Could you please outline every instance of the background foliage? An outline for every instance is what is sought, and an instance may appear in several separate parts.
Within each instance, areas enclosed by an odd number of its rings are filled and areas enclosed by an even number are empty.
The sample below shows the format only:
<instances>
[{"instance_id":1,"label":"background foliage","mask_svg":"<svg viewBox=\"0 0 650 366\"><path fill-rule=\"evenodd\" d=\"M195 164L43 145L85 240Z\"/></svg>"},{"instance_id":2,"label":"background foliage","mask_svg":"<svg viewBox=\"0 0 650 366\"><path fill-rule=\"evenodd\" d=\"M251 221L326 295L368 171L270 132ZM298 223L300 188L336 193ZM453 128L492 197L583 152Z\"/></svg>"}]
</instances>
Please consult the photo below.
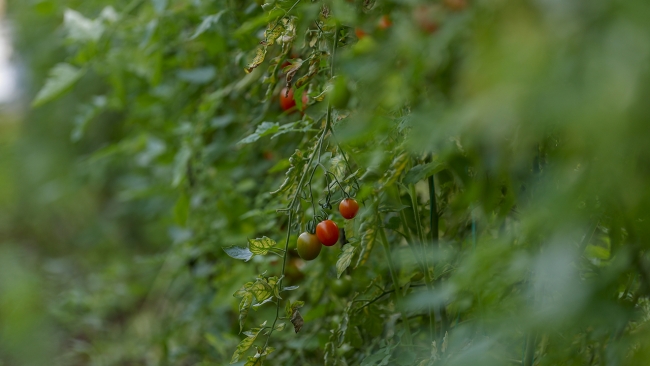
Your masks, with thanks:
<instances>
[{"instance_id":1,"label":"background foliage","mask_svg":"<svg viewBox=\"0 0 650 366\"><path fill-rule=\"evenodd\" d=\"M210 365L236 363L359 365L643 364L650 359L648 322L650 171L648 127L650 5L644 0L559 1L278 1L267 4L226 0L8 0L8 14L22 78L21 114L0 109L0 340L0 365ZM349 244L325 248L313 262L303 262L294 252L296 237L320 211L327 194L326 169L363 203L358 217L345 223L336 210L342 187L333 187L331 216L345 231ZM332 76L346 81L352 95L346 107L330 109L324 92ZM246 262L229 257L223 248L260 246L254 239L266 237L278 244L266 255L256 255ZM291 78L299 111L304 90L310 98L304 113L283 113L278 104L280 90ZM305 322L298 334L289 319L297 308ZM340 275L352 284L349 293L334 280ZM265 335L275 321L285 327Z\"/></svg>"}]
</instances>

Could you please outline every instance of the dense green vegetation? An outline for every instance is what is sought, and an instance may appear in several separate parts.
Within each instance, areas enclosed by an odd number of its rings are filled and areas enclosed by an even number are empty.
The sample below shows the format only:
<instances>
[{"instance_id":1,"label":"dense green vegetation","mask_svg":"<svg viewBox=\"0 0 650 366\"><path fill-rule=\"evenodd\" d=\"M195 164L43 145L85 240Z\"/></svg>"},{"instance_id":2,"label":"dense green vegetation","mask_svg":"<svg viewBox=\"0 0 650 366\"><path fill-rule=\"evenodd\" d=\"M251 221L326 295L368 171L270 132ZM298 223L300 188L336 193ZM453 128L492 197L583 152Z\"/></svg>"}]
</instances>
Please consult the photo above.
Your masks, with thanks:
<instances>
[{"instance_id":1,"label":"dense green vegetation","mask_svg":"<svg viewBox=\"0 0 650 366\"><path fill-rule=\"evenodd\" d=\"M650 263L646 249L650 240L650 141L648 137L650 108L650 3L643 0L557 1L277 0L266 3L226 0L8 0L8 15L24 88L18 115L0 109L0 345L0 365L405 365L641 365L650 360ZM337 245L322 247L314 260L302 260L295 247L300 233L313 231L327 218L343 229ZM348 221L339 214L339 202L349 196L359 201L359 212Z\"/></svg>"}]
</instances>

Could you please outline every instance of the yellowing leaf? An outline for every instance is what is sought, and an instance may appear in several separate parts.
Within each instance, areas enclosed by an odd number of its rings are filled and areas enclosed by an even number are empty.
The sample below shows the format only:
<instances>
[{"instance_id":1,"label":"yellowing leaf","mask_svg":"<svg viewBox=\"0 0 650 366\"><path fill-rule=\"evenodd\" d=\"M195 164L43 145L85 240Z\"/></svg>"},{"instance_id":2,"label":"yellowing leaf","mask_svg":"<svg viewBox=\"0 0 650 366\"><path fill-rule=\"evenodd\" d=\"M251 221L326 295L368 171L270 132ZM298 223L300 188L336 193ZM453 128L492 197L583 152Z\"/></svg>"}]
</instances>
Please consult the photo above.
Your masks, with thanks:
<instances>
[{"instance_id":1,"label":"yellowing leaf","mask_svg":"<svg viewBox=\"0 0 650 366\"><path fill-rule=\"evenodd\" d=\"M357 248L350 244L344 246L343 252L339 255L339 258L336 264L337 274L337 278L340 278L341 274L348 268L355 253Z\"/></svg>"},{"instance_id":2,"label":"yellowing leaf","mask_svg":"<svg viewBox=\"0 0 650 366\"><path fill-rule=\"evenodd\" d=\"M234 353L230 363L232 364L238 362L243 355L252 345L262 329L260 329L252 333L248 333L247 337L241 341L238 345L236 350Z\"/></svg>"},{"instance_id":3,"label":"yellowing leaf","mask_svg":"<svg viewBox=\"0 0 650 366\"><path fill-rule=\"evenodd\" d=\"M266 55L267 49L266 44L259 46L256 51L256 55L253 60L249 63L245 69L246 73L250 73L253 69L257 68L264 60Z\"/></svg>"},{"instance_id":4,"label":"yellowing leaf","mask_svg":"<svg viewBox=\"0 0 650 366\"><path fill-rule=\"evenodd\" d=\"M365 264L369 257L371 251L376 241L376 234L375 225L374 221L369 223L364 223L361 225L360 232L362 233L361 244L360 243L361 251L358 260L354 267L355 269L361 265Z\"/></svg>"},{"instance_id":5,"label":"yellowing leaf","mask_svg":"<svg viewBox=\"0 0 650 366\"><path fill-rule=\"evenodd\" d=\"M271 247L276 246L276 242L268 237L264 236L265 237L254 239L249 239L249 249L253 254L258 255L266 255Z\"/></svg>"}]
</instances>

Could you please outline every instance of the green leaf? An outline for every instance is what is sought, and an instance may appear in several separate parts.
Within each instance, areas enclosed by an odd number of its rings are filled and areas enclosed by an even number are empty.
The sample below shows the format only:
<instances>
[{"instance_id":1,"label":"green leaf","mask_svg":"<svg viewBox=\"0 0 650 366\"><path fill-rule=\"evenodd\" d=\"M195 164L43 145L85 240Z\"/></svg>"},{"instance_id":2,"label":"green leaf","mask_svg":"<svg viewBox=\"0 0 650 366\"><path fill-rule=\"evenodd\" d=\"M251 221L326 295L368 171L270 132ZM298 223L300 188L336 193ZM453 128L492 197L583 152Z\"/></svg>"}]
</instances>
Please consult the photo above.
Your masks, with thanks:
<instances>
[{"instance_id":1,"label":"green leaf","mask_svg":"<svg viewBox=\"0 0 650 366\"><path fill-rule=\"evenodd\" d=\"M375 228L375 224L374 220L368 223L364 222L361 226L360 231L362 233L361 244L360 243L361 251L358 260L354 267L355 269L360 266L365 264L368 259L376 241L376 237L377 233Z\"/></svg>"},{"instance_id":2,"label":"green leaf","mask_svg":"<svg viewBox=\"0 0 650 366\"><path fill-rule=\"evenodd\" d=\"M243 355L252 345L261 331L261 329L255 332L251 333L244 339L238 344L237 348L232 356L230 364L238 362Z\"/></svg>"},{"instance_id":3,"label":"green leaf","mask_svg":"<svg viewBox=\"0 0 650 366\"><path fill-rule=\"evenodd\" d=\"M239 141L238 144L246 144L251 143L256 141L260 138L264 136L272 134L279 131L280 127L278 123L268 122L262 122L258 127L257 125L256 131L250 135Z\"/></svg>"},{"instance_id":4,"label":"green leaf","mask_svg":"<svg viewBox=\"0 0 650 366\"><path fill-rule=\"evenodd\" d=\"M296 149L294 153L289 160L291 167L286 173L286 178L280 187L275 191L271 192L271 194L277 194L283 192L287 190L291 187L292 183L298 180L304 169L307 161L300 150Z\"/></svg>"},{"instance_id":5,"label":"green leaf","mask_svg":"<svg viewBox=\"0 0 650 366\"><path fill-rule=\"evenodd\" d=\"M203 20L194 33L188 40L192 40L196 38L205 32L213 25L219 22L220 18L224 14L226 10L223 10L215 14L203 17Z\"/></svg>"},{"instance_id":6,"label":"green leaf","mask_svg":"<svg viewBox=\"0 0 650 366\"><path fill-rule=\"evenodd\" d=\"M340 278L341 274L348 268L355 253L357 248L351 244L345 245L343 250L339 256L338 260L336 264L337 274L337 278Z\"/></svg>"},{"instance_id":7,"label":"green leaf","mask_svg":"<svg viewBox=\"0 0 650 366\"><path fill-rule=\"evenodd\" d=\"M239 319L238 317L240 328L240 332L241 332L243 328L244 322L248 314L250 307L252 303L253 295L251 292L246 292L243 296L239 306Z\"/></svg>"},{"instance_id":8,"label":"green leaf","mask_svg":"<svg viewBox=\"0 0 650 366\"><path fill-rule=\"evenodd\" d=\"M425 164L416 166L409 170L409 171L405 176L403 180L405 184L414 184L430 176L439 172L444 169L444 164L436 162L432 162Z\"/></svg>"},{"instance_id":9,"label":"green leaf","mask_svg":"<svg viewBox=\"0 0 650 366\"><path fill-rule=\"evenodd\" d=\"M273 240L265 236L264 237L255 239L249 239L249 248L252 253L256 255L265 255L268 253L269 249L275 247L277 243Z\"/></svg>"},{"instance_id":10,"label":"green leaf","mask_svg":"<svg viewBox=\"0 0 650 366\"><path fill-rule=\"evenodd\" d=\"M391 163L390 167L388 170L380 180L379 183L379 190L381 190L385 187L393 185L398 179L406 168L409 162L409 155L407 152L403 152L395 157Z\"/></svg>"},{"instance_id":11,"label":"green leaf","mask_svg":"<svg viewBox=\"0 0 650 366\"><path fill-rule=\"evenodd\" d=\"M191 157L192 152L189 145L186 143L184 143L176 155L174 159L173 175L172 184L173 187L178 187L181 182L187 173L187 169L189 161Z\"/></svg>"},{"instance_id":12,"label":"green leaf","mask_svg":"<svg viewBox=\"0 0 650 366\"><path fill-rule=\"evenodd\" d=\"M224 247L223 249L226 253L229 256L235 259L243 260L247 262L247 261L251 259L254 254L247 248L245 247L232 246L230 247Z\"/></svg>"},{"instance_id":13,"label":"green leaf","mask_svg":"<svg viewBox=\"0 0 650 366\"><path fill-rule=\"evenodd\" d=\"M80 13L71 9L66 9L64 13L64 26L68 34L68 38L74 41L86 42L89 41L96 41L100 39L104 31L104 26L102 23L101 19L93 20L86 18Z\"/></svg>"},{"instance_id":14,"label":"green leaf","mask_svg":"<svg viewBox=\"0 0 650 366\"><path fill-rule=\"evenodd\" d=\"M50 70L47 81L43 87L38 93L32 103L32 107L38 107L59 97L71 88L85 73L85 69L80 69L66 63L59 63Z\"/></svg>"}]
</instances>

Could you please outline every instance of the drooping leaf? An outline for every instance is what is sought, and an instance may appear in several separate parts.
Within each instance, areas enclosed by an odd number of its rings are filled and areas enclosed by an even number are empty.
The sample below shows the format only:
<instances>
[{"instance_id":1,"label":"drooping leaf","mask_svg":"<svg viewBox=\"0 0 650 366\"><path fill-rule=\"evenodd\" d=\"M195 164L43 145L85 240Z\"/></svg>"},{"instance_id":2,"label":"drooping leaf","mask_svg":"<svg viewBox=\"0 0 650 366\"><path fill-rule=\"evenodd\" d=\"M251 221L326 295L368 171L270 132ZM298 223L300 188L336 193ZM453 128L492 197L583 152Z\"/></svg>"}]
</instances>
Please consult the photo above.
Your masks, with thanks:
<instances>
[{"instance_id":1,"label":"drooping leaf","mask_svg":"<svg viewBox=\"0 0 650 366\"><path fill-rule=\"evenodd\" d=\"M360 231L362 234L360 248L361 246L361 251L358 258L357 262L354 267L355 269L360 266L365 264L368 259L376 241L376 234L377 236L374 219L373 221L368 223L364 222L361 226Z\"/></svg>"},{"instance_id":2,"label":"drooping leaf","mask_svg":"<svg viewBox=\"0 0 650 366\"><path fill-rule=\"evenodd\" d=\"M253 295L251 292L246 292L243 296L239 306L239 317L238 317L240 328L240 332L241 332L243 328L244 322L248 314L250 307L252 303Z\"/></svg>"},{"instance_id":3,"label":"drooping leaf","mask_svg":"<svg viewBox=\"0 0 650 366\"><path fill-rule=\"evenodd\" d=\"M298 333L301 329L304 324L304 320L301 315L299 311L296 309L293 313L290 320L294 327L295 334L296 333Z\"/></svg>"},{"instance_id":4,"label":"drooping leaf","mask_svg":"<svg viewBox=\"0 0 650 366\"><path fill-rule=\"evenodd\" d=\"M254 69L258 67L264 60L266 55L267 50L267 46L265 45L261 45L257 48L255 56L251 62L247 65L245 69L246 73L250 73Z\"/></svg>"},{"instance_id":5,"label":"drooping leaf","mask_svg":"<svg viewBox=\"0 0 650 366\"><path fill-rule=\"evenodd\" d=\"M355 253L356 253L357 247L351 244L349 244L344 246L343 250L339 256L336 264L337 274L337 278L340 278L344 271L348 268Z\"/></svg>"},{"instance_id":6,"label":"drooping leaf","mask_svg":"<svg viewBox=\"0 0 650 366\"><path fill-rule=\"evenodd\" d=\"M268 253L269 249L275 247L277 243L273 240L265 236L264 237L255 239L249 239L249 248L252 253L256 255L265 255Z\"/></svg>"},{"instance_id":7,"label":"drooping leaf","mask_svg":"<svg viewBox=\"0 0 650 366\"><path fill-rule=\"evenodd\" d=\"M243 355L252 345L262 329L256 330L258 331L248 333L247 337L240 342L237 347L231 359L230 365L231 364L238 362Z\"/></svg>"},{"instance_id":8,"label":"drooping leaf","mask_svg":"<svg viewBox=\"0 0 650 366\"><path fill-rule=\"evenodd\" d=\"M48 78L45 84L36 96L32 104L33 107L37 107L55 99L62 95L72 87L85 73L85 69L81 69L73 66L67 63L59 63L52 68L49 73Z\"/></svg>"}]
</instances>

